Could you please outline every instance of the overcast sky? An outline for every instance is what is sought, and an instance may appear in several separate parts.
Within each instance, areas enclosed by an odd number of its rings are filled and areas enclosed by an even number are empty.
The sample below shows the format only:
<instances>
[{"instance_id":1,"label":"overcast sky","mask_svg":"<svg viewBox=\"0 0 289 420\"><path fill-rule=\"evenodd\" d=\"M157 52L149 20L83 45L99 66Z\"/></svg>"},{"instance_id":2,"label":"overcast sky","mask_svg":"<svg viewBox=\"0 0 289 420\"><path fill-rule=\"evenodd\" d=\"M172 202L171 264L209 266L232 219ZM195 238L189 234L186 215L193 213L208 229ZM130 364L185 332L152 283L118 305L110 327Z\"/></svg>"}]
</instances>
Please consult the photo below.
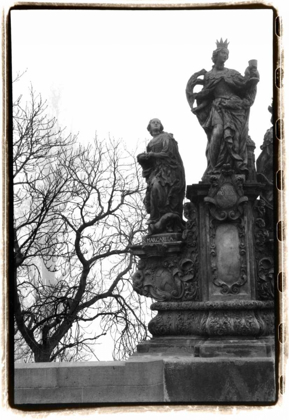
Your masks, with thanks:
<instances>
[{"instance_id":1,"label":"overcast sky","mask_svg":"<svg viewBox=\"0 0 289 420\"><path fill-rule=\"evenodd\" d=\"M132 148L138 141L143 151L150 136L146 129L149 120L155 117L160 118L166 131L173 133L178 143L186 172L187 184L199 182L206 166L205 152L206 136L197 119L191 112L185 97L186 83L192 74L203 68L210 70L212 66L212 53L216 46L216 39L228 39L230 54L225 66L243 73L250 59L257 59L260 78L256 100L251 110L249 132L257 147L255 155L259 154L265 132L270 126L270 115L267 109L272 97L272 24L273 14L271 10L214 10L208 11L180 10L154 11L116 10L27 10L12 11L12 64L14 73L28 69L21 81L15 87L17 93L25 93L31 81L36 91L49 100L51 114L57 116L60 126L66 126L68 130L78 134L82 142L91 141L96 131L101 138L107 138L109 134L117 139L121 138Z\"/></svg>"}]
</instances>

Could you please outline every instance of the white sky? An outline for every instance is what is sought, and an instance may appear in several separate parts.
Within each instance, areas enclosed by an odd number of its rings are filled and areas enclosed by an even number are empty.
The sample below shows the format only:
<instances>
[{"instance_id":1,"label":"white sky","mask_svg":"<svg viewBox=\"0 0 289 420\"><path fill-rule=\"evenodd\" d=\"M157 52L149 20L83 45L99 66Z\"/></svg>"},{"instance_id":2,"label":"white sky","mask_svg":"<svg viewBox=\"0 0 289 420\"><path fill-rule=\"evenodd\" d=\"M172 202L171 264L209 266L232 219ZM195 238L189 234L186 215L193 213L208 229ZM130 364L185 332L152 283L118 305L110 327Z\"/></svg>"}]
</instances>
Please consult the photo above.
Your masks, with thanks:
<instances>
[{"instance_id":1,"label":"white sky","mask_svg":"<svg viewBox=\"0 0 289 420\"><path fill-rule=\"evenodd\" d=\"M81 142L91 141L96 131L101 138L107 138L109 134L117 139L122 138L132 149L138 141L142 152L150 136L146 129L149 120L155 117L160 118L166 131L173 133L178 142L186 172L187 184L198 183L206 167L205 151L206 136L197 119L191 112L185 96L186 83L193 73L203 68L210 71L212 64L211 58L217 39L228 37L230 54L226 66L243 74L249 59L257 59L260 78L256 100L251 110L249 133L256 144L256 155L259 155L265 132L270 126L270 115L267 109L272 97L272 24L273 14L271 10L214 10L210 11L178 10L157 11L113 10L26 10L12 11L12 60L13 72L28 70L17 86L17 92L25 92L31 80L35 89L48 99L51 106L51 114L57 116L60 125L75 133L79 132Z\"/></svg>"}]
</instances>

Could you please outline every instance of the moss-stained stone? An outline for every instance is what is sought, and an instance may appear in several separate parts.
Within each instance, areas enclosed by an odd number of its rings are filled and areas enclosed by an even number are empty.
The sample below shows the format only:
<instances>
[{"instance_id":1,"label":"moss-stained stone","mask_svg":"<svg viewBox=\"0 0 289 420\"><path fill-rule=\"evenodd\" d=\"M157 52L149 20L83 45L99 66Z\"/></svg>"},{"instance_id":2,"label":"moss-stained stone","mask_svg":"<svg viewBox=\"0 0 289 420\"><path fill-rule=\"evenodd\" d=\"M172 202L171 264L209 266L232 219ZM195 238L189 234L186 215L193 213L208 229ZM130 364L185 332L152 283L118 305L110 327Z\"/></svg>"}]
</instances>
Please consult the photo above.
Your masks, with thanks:
<instances>
[{"instance_id":1,"label":"moss-stained stone","mask_svg":"<svg viewBox=\"0 0 289 420\"><path fill-rule=\"evenodd\" d=\"M262 403L272 403L276 401L276 389L274 360L267 357L265 358L233 358L229 359L215 358L178 358L167 360L165 364L165 383L169 401L174 402L219 403L251 403L255 402Z\"/></svg>"}]
</instances>

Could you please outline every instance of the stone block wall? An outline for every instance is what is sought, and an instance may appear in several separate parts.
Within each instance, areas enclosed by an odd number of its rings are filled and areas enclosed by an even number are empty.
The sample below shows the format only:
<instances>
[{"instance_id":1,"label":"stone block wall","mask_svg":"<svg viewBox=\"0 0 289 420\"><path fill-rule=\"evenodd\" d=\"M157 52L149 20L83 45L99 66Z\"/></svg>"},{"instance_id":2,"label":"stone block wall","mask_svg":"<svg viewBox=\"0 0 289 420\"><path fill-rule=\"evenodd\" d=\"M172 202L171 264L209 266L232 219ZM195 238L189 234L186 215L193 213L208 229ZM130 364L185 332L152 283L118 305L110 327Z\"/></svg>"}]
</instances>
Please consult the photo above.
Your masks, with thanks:
<instances>
[{"instance_id":1,"label":"stone block wall","mask_svg":"<svg viewBox=\"0 0 289 420\"><path fill-rule=\"evenodd\" d=\"M143 355L137 354L125 362L52 363L22 364L17 364L15 370L15 405L32 405L75 404L164 403L172 402L176 403L245 403L254 403L271 404L276 402L277 396L275 362L273 357L259 357L251 358L233 357L227 358L219 357L209 358L195 357L191 355Z\"/></svg>"},{"instance_id":2,"label":"stone block wall","mask_svg":"<svg viewBox=\"0 0 289 420\"><path fill-rule=\"evenodd\" d=\"M101 403L144 402L164 402L163 389L163 360L143 360L139 359L125 362L98 362L76 363L48 363L26 364L16 364L15 371L15 404L38 404Z\"/></svg>"},{"instance_id":3,"label":"stone block wall","mask_svg":"<svg viewBox=\"0 0 289 420\"><path fill-rule=\"evenodd\" d=\"M180 363L175 360L167 361L165 368L165 379L167 395L170 401L183 401L186 397L190 402L207 403L263 403L263 404L276 402L275 366L272 358L267 357L261 358L198 358L194 358L194 363L188 358L183 358Z\"/></svg>"}]
</instances>

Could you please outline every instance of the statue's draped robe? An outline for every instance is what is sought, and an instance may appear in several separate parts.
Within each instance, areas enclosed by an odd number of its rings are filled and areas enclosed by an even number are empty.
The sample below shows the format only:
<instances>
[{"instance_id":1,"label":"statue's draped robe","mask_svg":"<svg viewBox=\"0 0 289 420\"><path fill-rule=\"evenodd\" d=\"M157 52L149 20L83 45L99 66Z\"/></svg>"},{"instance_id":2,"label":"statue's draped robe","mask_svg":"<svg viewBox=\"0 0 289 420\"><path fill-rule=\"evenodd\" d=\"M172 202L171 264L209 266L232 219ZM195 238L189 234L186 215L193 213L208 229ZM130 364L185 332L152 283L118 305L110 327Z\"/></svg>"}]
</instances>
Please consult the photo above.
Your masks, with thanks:
<instances>
[{"instance_id":1,"label":"statue's draped robe","mask_svg":"<svg viewBox=\"0 0 289 420\"><path fill-rule=\"evenodd\" d=\"M147 147L147 153L152 152L158 154L149 159L147 167L142 169L148 185L145 200L144 200L147 212L150 214L150 224L156 224L165 214L173 214L177 215L182 219L182 207L185 191L185 176L183 164L178 150L178 146L172 134L162 132L151 140Z\"/></svg>"},{"instance_id":2,"label":"statue's draped robe","mask_svg":"<svg viewBox=\"0 0 289 420\"><path fill-rule=\"evenodd\" d=\"M235 70L225 68L217 72L211 71L206 73L204 77L204 86L201 92L197 93L197 108L192 110L197 116L200 123L207 135L208 140L206 152L208 165L206 170L205 175L212 173L219 172L224 164L230 163L237 172L247 172L247 153L246 144L248 133L248 123L250 106L253 104L256 94L256 84L250 82L249 77L245 77ZM218 142L212 141L212 132L216 125L222 125L223 131L223 135ZM189 102L191 96L187 94Z\"/></svg>"}]
</instances>

